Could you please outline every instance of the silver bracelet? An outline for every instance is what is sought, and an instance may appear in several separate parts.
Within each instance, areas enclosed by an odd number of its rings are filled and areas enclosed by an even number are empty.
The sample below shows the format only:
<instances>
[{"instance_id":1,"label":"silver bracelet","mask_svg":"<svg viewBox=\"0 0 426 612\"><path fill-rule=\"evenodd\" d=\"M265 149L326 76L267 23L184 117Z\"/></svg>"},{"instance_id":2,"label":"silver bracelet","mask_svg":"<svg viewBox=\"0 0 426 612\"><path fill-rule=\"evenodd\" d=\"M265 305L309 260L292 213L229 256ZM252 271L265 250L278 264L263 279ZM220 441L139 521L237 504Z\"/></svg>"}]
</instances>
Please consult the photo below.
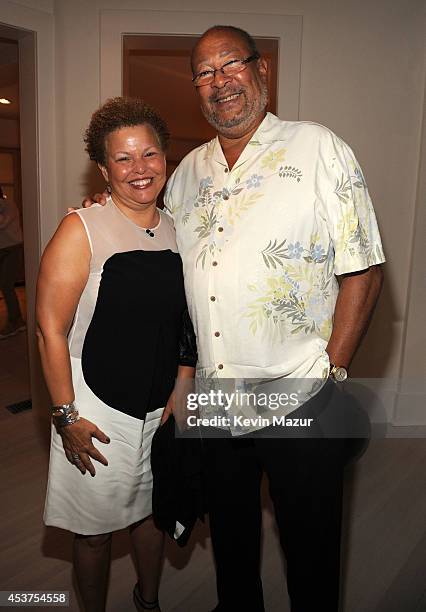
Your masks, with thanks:
<instances>
[{"instance_id":1,"label":"silver bracelet","mask_svg":"<svg viewBox=\"0 0 426 612\"><path fill-rule=\"evenodd\" d=\"M73 424L80 419L78 410L73 402L69 404L60 405L52 407L52 421L56 427L62 427Z\"/></svg>"}]
</instances>

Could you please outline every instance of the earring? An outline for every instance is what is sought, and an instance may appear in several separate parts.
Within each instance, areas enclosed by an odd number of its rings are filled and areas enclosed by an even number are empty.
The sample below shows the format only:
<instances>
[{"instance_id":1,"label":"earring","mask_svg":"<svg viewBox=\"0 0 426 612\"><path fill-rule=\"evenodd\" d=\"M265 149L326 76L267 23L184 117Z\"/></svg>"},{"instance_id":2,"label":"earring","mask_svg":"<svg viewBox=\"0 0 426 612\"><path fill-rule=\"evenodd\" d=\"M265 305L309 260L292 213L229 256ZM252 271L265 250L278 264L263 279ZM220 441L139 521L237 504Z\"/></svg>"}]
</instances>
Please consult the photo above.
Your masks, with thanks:
<instances>
[{"instance_id":1,"label":"earring","mask_svg":"<svg viewBox=\"0 0 426 612\"><path fill-rule=\"evenodd\" d=\"M108 193L109 194L113 193L112 192L111 186L109 182L106 185L106 190Z\"/></svg>"}]
</instances>

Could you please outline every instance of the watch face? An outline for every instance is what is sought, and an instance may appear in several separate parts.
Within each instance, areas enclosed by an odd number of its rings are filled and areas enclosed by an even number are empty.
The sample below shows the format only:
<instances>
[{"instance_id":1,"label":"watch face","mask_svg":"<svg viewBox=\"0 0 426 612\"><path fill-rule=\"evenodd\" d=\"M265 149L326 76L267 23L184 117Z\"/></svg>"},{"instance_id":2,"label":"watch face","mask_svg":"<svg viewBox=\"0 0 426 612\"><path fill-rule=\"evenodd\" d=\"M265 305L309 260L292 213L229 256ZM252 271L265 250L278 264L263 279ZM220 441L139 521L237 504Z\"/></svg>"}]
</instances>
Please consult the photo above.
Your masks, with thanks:
<instances>
[{"instance_id":1,"label":"watch face","mask_svg":"<svg viewBox=\"0 0 426 612\"><path fill-rule=\"evenodd\" d=\"M346 380L348 375L347 370L343 367L336 367L333 374L336 381L338 382L342 382Z\"/></svg>"}]
</instances>

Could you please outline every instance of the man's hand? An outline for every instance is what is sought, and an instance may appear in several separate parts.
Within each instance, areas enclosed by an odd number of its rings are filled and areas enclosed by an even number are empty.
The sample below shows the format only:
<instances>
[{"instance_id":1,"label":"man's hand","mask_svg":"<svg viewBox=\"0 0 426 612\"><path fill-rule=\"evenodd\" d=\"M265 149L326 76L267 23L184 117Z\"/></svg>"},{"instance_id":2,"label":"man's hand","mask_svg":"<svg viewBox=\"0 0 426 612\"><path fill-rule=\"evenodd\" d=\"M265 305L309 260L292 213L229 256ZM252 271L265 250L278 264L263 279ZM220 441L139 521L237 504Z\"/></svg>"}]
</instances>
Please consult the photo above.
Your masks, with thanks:
<instances>
[{"instance_id":1,"label":"man's hand","mask_svg":"<svg viewBox=\"0 0 426 612\"><path fill-rule=\"evenodd\" d=\"M82 201L82 207L85 208L89 207L95 203L103 205L105 205L109 195L108 191L105 190L104 192L94 194L91 198L87 197Z\"/></svg>"},{"instance_id":2,"label":"man's hand","mask_svg":"<svg viewBox=\"0 0 426 612\"><path fill-rule=\"evenodd\" d=\"M87 469L93 477L96 472L90 458L95 459L107 467L108 461L97 449L92 442L92 437L94 437L103 443L108 444L110 440L107 435L103 432L93 423L81 417L76 423L62 427L56 429L61 436L64 450L68 460L75 465L84 475Z\"/></svg>"},{"instance_id":3,"label":"man's hand","mask_svg":"<svg viewBox=\"0 0 426 612\"><path fill-rule=\"evenodd\" d=\"M82 208L87 208L91 206L95 203L105 205L108 197L109 197L109 193L105 190L104 192L95 194L91 197L86 197L82 202ZM74 207L69 207L67 210L68 213L79 209Z\"/></svg>"}]
</instances>

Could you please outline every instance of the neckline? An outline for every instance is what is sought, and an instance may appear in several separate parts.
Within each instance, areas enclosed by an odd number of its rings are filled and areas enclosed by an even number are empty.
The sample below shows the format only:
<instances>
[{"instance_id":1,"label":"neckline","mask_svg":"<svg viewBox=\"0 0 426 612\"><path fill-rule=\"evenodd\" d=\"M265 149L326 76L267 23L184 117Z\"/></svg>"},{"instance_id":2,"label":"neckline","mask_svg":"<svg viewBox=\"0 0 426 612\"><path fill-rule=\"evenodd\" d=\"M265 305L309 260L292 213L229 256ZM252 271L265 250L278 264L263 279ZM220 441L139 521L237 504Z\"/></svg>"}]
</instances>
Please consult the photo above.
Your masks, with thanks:
<instances>
[{"instance_id":1,"label":"neckline","mask_svg":"<svg viewBox=\"0 0 426 612\"><path fill-rule=\"evenodd\" d=\"M261 139L259 142L259 136L262 132L267 121L271 113L267 112L247 143L232 167L230 173L248 160L254 152L253 147L251 147L252 143L264 144ZM218 134L213 140L213 146L212 155L214 160L220 164L229 168Z\"/></svg>"},{"instance_id":2,"label":"neckline","mask_svg":"<svg viewBox=\"0 0 426 612\"><path fill-rule=\"evenodd\" d=\"M144 227L140 226L133 221L126 215L123 212L116 204L110 195L109 200L116 211L129 223L134 227L144 232L148 230L153 231L158 229L160 225L162 220L161 211L160 209L156 207L159 215L159 221L155 226L151 227Z\"/></svg>"}]
</instances>

